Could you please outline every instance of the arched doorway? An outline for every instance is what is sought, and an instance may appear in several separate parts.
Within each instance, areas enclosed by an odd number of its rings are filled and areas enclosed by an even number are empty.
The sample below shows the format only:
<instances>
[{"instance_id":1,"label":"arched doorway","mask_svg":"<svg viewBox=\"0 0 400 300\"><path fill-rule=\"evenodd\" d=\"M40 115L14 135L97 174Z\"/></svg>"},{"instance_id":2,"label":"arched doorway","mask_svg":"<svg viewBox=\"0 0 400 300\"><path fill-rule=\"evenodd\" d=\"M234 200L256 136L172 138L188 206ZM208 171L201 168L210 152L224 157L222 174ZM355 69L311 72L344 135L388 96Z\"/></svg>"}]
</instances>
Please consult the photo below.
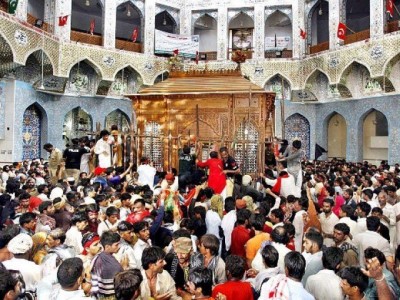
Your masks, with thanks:
<instances>
[{"instance_id":1,"label":"arched doorway","mask_svg":"<svg viewBox=\"0 0 400 300\"><path fill-rule=\"evenodd\" d=\"M358 0L341 0L344 2L345 16L345 23L347 28L346 33L346 38L344 43L347 44L367 39L370 37L370 0L363 0L362 3Z\"/></svg>"},{"instance_id":2,"label":"arched doorway","mask_svg":"<svg viewBox=\"0 0 400 300\"><path fill-rule=\"evenodd\" d=\"M72 0L71 23L71 41L78 41L84 43L97 45L102 46L103 24L103 7L101 1L79 0Z\"/></svg>"},{"instance_id":3,"label":"arched doorway","mask_svg":"<svg viewBox=\"0 0 400 300\"><path fill-rule=\"evenodd\" d=\"M217 60L217 20L208 14L205 14L200 17L194 22L194 30L193 35L199 35L199 60Z\"/></svg>"},{"instance_id":4,"label":"arched doorway","mask_svg":"<svg viewBox=\"0 0 400 300\"><path fill-rule=\"evenodd\" d=\"M388 159L388 122L386 117L382 112L375 110L371 110L365 117L363 121L363 159L375 163L380 163L380 161Z\"/></svg>"},{"instance_id":5,"label":"arched doorway","mask_svg":"<svg viewBox=\"0 0 400 300\"><path fill-rule=\"evenodd\" d=\"M310 155L310 125L308 120L301 114L295 113L289 117L285 120L284 125L285 138L289 143L290 146L294 140L300 140L302 143L302 148L309 159Z\"/></svg>"},{"instance_id":6,"label":"arched doorway","mask_svg":"<svg viewBox=\"0 0 400 300\"><path fill-rule=\"evenodd\" d=\"M129 132L130 130L130 124L128 116L118 108L107 115L105 121L105 128L109 131L112 125L116 125L117 126L119 131L122 132Z\"/></svg>"},{"instance_id":7,"label":"arched doorway","mask_svg":"<svg viewBox=\"0 0 400 300\"><path fill-rule=\"evenodd\" d=\"M346 158L347 136L347 126L346 121L342 115L335 112L330 118L328 122L328 130L327 134L328 146L328 158L337 158L344 159Z\"/></svg>"},{"instance_id":8,"label":"arched doorway","mask_svg":"<svg viewBox=\"0 0 400 300\"><path fill-rule=\"evenodd\" d=\"M155 18L155 29L170 33L177 33L177 26L176 22L172 16L171 17L170 13L165 10L156 15Z\"/></svg>"},{"instance_id":9,"label":"arched doorway","mask_svg":"<svg viewBox=\"0 0 400 300\"><path fill-rule=\"evenodd\" d=\"M265 58L286 57L284 58L292 57L293 42L292 39L293 34L292 31L292 21L290 16L278 10L269 15L266 20L265 25Z\"/></svg>"},{"instance_id":10,"label":"arched doorway","mask_svg":"<svg viewBox=\"0 0 400 300\"><path fill-rule=\"evenodd\" d=\"M42 132L42 125L43 117L42 113L38 107L35 104L31 104L25 111L23 115L22 130L22 145L23 149L22 154L22 159L35 159L41 157L41 148L42 140L41 142Z\"/></svg>"},{"instance_id":11,"label":"arched doorway","mask_svg":"<svg viewBox=\"0 0 400 300\"><path fill-rule=\"evenodd\" d=\"M310 11L307 22L307 44L310 48L310 54L319 52L325 50L329 50L329 5L328 1L322 0L318 0ZM319 47L312 47L317 45Z\"/></svg>"},{"instance_id":12,"label":"arched doorway","mask_svg":"<svg viewBox=\"0 0 400 300\"><path fill-rule=\"evenodd\" d=\"M116 48L119 49L128 50L136 52L141 52L141 46L140 46L143 41L144 35L144 17L142 13L138 7L134 5L132 1L127 1L117 6L116 21L116 29L115 33L116 39Z\"/></svg>"},{"instance_id":13,"label":"arched doorway","mask_svg":"<svg viewBox=\"0 0 400 300\"><path fill-rule=\"evenodd\" d=\"M252 54L254 45L254 20L250 16L243 12L240 12L230 20L228 27L229 41L229 47L231 51L242 50L246 50L247 58L252 58Z\"/></svg>"},{"instance_id":14,"label":"arched doorway","mask_svg":"<svg viewBox=\"0 0 400 300\"><path fill-rule=\"evenodd\" d=\"M85 110L80 107L76 107L67 113L64 118L63 131L63 138L65 145L70 144L71 146L71 140L74 138L79 138L84 136L93 135L93 122L92 118Z\"/></svg>"},{"instance_id":15,"label":"arched doorway","mask_svg":"<svg viewBox=\"0 0 400 300\"><path fill-rule=\"evenodd\" d=\"M249 121L243 121L240 125L236 132L235 139L236 143L234 148L235 154L235 159L239 165L241 170L242 174L256 173L259 172L258 167L258 163L261 158L259 154L259 149L258 142L259 134L255 126Z\"/></svg>"}]
</instances>

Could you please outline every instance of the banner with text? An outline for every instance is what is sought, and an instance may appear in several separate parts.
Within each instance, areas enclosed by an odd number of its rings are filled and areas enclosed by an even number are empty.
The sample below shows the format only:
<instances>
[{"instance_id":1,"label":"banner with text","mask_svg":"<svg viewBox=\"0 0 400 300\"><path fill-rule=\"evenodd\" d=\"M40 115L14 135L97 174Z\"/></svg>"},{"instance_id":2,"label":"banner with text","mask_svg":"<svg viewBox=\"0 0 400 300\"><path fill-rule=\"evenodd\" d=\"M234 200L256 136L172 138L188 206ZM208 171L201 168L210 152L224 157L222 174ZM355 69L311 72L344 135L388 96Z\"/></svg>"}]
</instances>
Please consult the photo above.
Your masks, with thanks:
<instances>
[{"instance_id":1,"label":"banner with text","mask_svg":"<svg viewBox=\"0 0 400 300\"><path fill-rule=\"evenodd\" d=\"M277 49L281 50L289 48L290 41L290 37L288 36L285 36L281 37L265 37L265 50L277 50Z\"/></svg>"},{"instance_id":2,"label":"banner with text","mask_svg":"<svg viewBox=\"0 0 400 300\"><path fill-rule=\"evenodd\" d=\"M199 51L199 35L183 35L173 34L158 30L155 30L155 54L172 54L175 49L179 50L179 55L190 58L196 58L196 52Z\"/></svg>"}]
</instances>

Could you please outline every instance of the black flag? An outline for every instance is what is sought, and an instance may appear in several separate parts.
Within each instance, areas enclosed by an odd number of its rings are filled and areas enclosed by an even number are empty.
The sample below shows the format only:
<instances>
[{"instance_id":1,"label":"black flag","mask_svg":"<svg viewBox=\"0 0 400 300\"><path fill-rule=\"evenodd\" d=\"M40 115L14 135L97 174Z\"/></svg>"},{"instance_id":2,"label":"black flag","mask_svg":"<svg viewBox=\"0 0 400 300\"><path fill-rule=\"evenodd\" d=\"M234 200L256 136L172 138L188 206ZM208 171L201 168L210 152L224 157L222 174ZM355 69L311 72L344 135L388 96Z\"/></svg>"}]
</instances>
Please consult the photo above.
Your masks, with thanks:
<instances>
[{"instance_id":1,"label":"black flag","mask_svg":"<svg viewBox=\"0 0 400 300\"><path fill-rule=\"evenodd\" d=\"M327 153L327 152L324 148L317 144L316 143L315 150L315 160L317 160L321 155L322 157L323 153Z\"/></svg>"}]
</instances>

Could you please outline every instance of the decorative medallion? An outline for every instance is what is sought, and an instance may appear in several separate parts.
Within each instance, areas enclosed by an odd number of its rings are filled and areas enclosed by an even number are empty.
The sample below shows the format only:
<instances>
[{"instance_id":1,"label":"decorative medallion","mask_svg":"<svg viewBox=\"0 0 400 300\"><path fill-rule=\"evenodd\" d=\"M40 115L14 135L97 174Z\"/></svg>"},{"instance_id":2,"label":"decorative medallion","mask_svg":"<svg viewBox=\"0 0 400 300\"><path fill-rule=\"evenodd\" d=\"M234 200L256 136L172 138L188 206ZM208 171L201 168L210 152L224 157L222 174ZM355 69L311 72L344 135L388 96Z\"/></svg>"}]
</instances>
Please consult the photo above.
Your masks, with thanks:
<instances>
[{"instance_id":1,"label":"decorative medallion","mask_svg":"<svg viewBox=\"0 0 400 300\"><path fill-rule=\"evenodd\" d=\"M153 69L153 65L149 62L147 62L144 67L145 70L147 71L151 71Z\"/></svg>"},{"instance_id":2,"label":"decorative medallion","mask_svg":"<svg viewBox=\"0 0 400 300\"><path fill-rule=\"evenodd\" d=\"M329 68L334 69L338 67L340 62L339 63L339 58L337 57L330 57L329 60L329 64L328 62Z\"/></svg>"},{"instance_id":3,"label":"decorative medallion","mask_svg":"<svg viewBox=\"0 0 400 300\"><path fill-rule=\"evenodd\" d=\"M370 54L372 59L377 60L382 57L384 53L383 46L380 45L373 47L371 50Z\"/></svg>"},{"instance_id":4,"label":"decorative medallion","mask_svg":"<svg viewBox=\"0 0 400 300\"><path fill-rule=\"evenodd\" d=\"M112 57L107 55L108 56L104 56L103 59L103 64L109 67L112 67L114 65L115 61L116 60Z\"/></svg>"},{"instance_id":5,"label":"decorative medallion","mask_svg":"<svg viewBox=\"0 0 400 300\"><path fill-rule=\"evenodd\" d=\"M254 75L257 76L262 76L264 73L264 71L263 67L255 67L254 71Z\"/></svg>"},{"instance_id":6,"label":"decorative medallion","mask_svg":"<svg viewBox=\"0 0 400 300\"><path fill-rule=\"evenodd\" d=\"M16 30L14 36L15 39L18 45L25 46L27 44L28 40L27 34L23 31L19 30Z\"/></svg>"}]
</instances>

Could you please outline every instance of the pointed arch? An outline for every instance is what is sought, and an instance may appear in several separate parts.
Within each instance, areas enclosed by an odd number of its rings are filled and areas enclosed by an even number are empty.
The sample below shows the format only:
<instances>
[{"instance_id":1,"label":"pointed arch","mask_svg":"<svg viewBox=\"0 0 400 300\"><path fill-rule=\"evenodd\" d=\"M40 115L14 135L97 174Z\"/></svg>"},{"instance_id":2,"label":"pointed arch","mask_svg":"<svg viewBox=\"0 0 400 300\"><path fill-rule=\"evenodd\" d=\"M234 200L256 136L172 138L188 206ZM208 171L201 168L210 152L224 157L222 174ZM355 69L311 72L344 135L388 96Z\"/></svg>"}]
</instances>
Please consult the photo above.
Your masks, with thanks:
<instances>
[{"instance_id":1,"label":"pointed arch","mask_svg":"<svg viewBox=\"0 0 400 300\"><path fill-rule=\"evenodd\" d=\"M274 51L278 46L276 43L275 37L284 37L289 40L285 40L286 45L281 45L281 50L293 50L293 29L291 16L278 9L273 12L266 18L264 26L265 30L266 46L266 50ZM277 36L276 32L279 32L278 36ZM272 45L269 44L272 43Z\"/></svg>"},{"instance_id":2,"label":"pointed arch","mask_svg":"<svg viewBox=\"0 0 400 300\"><path fill-rule=\"evenodd\" d=\"M341 80L342 79L344 74L348 71L353 64L358 64L364 67L368 70L369 74L371 74L371 70L369 66L365 64L360 61L355 59L348 63L343 69L339 77L340 82Z\"/></svg>"},{"instance_id":3,"label":"pointed arch","mask_svg":"<svg viewBox=\"0 0 400 300\"><path fill-rule=\"evenodd\" d=\"M46 50L44 50L40 47L36 47L36 48L29 50L29 52L27 52L24 58L24 65L26 65L26 61L27 63L29 57L37 51L43 51L43 55L45 55L45 58L43 59L47 59L50 63L53 70L54 70L54 63L52 58L47 54Z\"/></svg>"},{"instance_id":4,"label":"pointed arch","mask_svg":"<svg viewBox=\"0 0 400 300\"><path fill-rule=\"evenodd\" d=\"M374 108L369 109L361 115L358 122L359 135L358 139L361 146L362 144L362 156L363 160L375 161L377 163L383 160L387 160L388 158L389 138L388 140L389 131L389 127L388 120L385 114Z\"/></svg>"},{"instance_id":5,"label":"pointed arch","mask_svg":"<svg viewBox=\"0 0 400 300\"><path fill-rule=\"evenodd\" d=\"M305 82L305 88L306 90L311 92L319 101L324 101L328 99L330 86L330 80L326 73L321 70L322 69L317 68L308 76Z\"/></svg>"},{"instance_id":6,"label":"pointed arch","mask_svg":"<svg viewBox=\"0 0 400 300\"><path fill-rule=\"evenodd\" d=\"M275 77L278 76L283 78L284 80L285 81L289 83L291 89L293 85L293 82L288 78L290 77L287 77L281 73L276 73L274 74L269 77L263 82L262 86L265 86L268 82L269 81Z\"/></svg>"},{"instance_id":7,"label":"pointed arch","mask_svg":"<svg viewBox=\"0 0 400 300\"><path fill-rule=\"evenodd\" d=\"M297 139L302 142L302 147L307 157L310 157L310 123L306 117L298 113L294 113L285 119L284 126L285 137L288 141L290 146L293 141Z\"/></svg>"},{"instance_id":8,"label":"pointed arch","mask_svg":"<svg viewBox=\"0 0 400 300\"><path fill-rule=\"evenodd\" d=\"M328 42L328 50L329 48L329 2L321 0L319 0L314 3L309 11L306 24L307 30L307 44L311 46ZM324 30L318 30L318 28L323 28ZM323 50L327 50L324 46Z\"/></svg>"},{"instance_id":9,"label":"pointed arch","mask_svg":"<svg viewBox=\"0 0 400 300\"><path fill-rule=\"evenodd\" d=\"M167 10L164 10L160 12L155 16L155 29L170 33L177 33L176 30L177 32L178 25L175 19Z\"/></svg>"},{"instance_id":10,"label":"pointed arch","mask_svg":"<svg viewBox=\"0 0 400 300\"><path fill-rule=\"evenodd\" d=\"M350 91L353 98L359 98L363 96L370 91L369 86L376 82L371 79L371 74L370 70L367 66L360 62L354 60L346 66L341 74L339 83L346 87Z\"/></svg>"},{"instance_id":11,"label":"pointed arch","mask_svg":"<svg viewBox=\"0 0 400 300\"><path fill-rule=\"evenodd\" d=\"M140 17L140 18L144 18L144 1L126 0L117 0L116 2L116 6L117 8L122 5L126 5L128 4L130 5L139 13Z\"/></svg>"},{"instance_id":12,"label":"pointed arch","mask_svg":"<svg viewBox=\"0 0 400 300\"><path fill-rule=\"evenodd\" d=\"M331 80L329 76L326 72L319 68L316 68L308 75L305 81L306 83L310 80L312 81L316 79L316 77L320 74L324 75L328 80L328 84L329 82L330 84Z\"/></svg>"},{"instance_id":13,"label":"pointed arch","mask_svg":"<svg viewBox=\"0 0 400 300\"><path fill-rule=\"evenodd\" d=\"M91 114L87 110L81 106L76 106L69 111L64 115L63 130L63 138L66 145L71 139L75 138L79 138L87 135L87 132L93 132L93 118Z\"/></svg>"},{"instance_id":14,"label":"pointed arch","mask_svg":"<svg viewBox=\"0 0 400 300\"><path fill-rule=\"evenodd\" d=\"M265 82L264 87L265 90L273 91L277 94L276 95L275 99L278 100L282 99L282 96L284 96L285 100L290 100L292 97L292 89L290 81L284 76L278 73L271 77ZM283 80L283 84L284 88L282 91L282 78Z\"/></svg>"},{"instance_id":15,"label":"pointed arch","mask_svg":"<svg viewBox=\"0 0 400 300\"><path fill-rule=\"evenodd\" d=\"M41 157L41 153L42 145L47 142L47 116L46 112L42 106L38 102L34 102L34 103L25 108L23 115L22 126L22 159L33 159Z\"/></svg>"},{"instance_id":16,"label":"pointed arch","mask_svg":"<svg viewBox=\"0 0 400 300\"><path fill-rule=\"evenodd\" d=\"M199 36L199 52L217 52L217 23L218 25L217 19L208 13L202 13L192 24L192 33Z\"/></svg>"},{"instance_id":17,"label":"pointed arch","mask_svg":"<svg viewBox=\"0 0 400 300\"><path fill-rule=\"evenodd\" d=\"M130 68L135 72L141 77L142 77L138 70L130 63L127 63L121 67L114 72L112 77L115 79L116 75L121 71L126 68Z\"/></svg>"},{"instance_id":18,"label":"pointed arch","mask_svg":"<svg viewBox=\"0 0 400 300\"><path fill-rule=\"evenodd\" d=\"M107 114L106 118L105 116L105 121L104 128L110 130L110 129L112 125L116 125L117 126L119 131L121 132L130 131L130 123L131 121L129 117L125 112L118 108Z\"/></svg>"},{"instance_id":19,"label":"pointed arch","mask_svg":"<svg viewBox=\"0 0 400 300\"><path fill-rule=\"evenodd\" d=\"M254 27L254 19L246 10L242 10L237 12L235 12L237 13L230 18L228 17L229 18L228 27L235 21L235 19L243 17L244 19L248 21L249 21L250 19L253 24Z\"/></svg>"},{"instance_id":20,"label":"pointed arch","mask_svg":"<svg viewBox=\"0 0 400 300\"><path fill-rule=\"evenodd\" d=\"M153 84L155 84L162 81L167 79L169 76L169 72L168 70L164 70L162 71L161 71L157 73L156 74L153 78L152 81Z\"/></svg>"},{"instance_id":21,"label":"pointed arch","mask_svg":"<svg viewBox=\"0 0 400 300\"><path fill-rule=\"evenodd\" d=\"M15 53L16 53L12 45L9 41L5 34L3 33L1 29L0 28L0 43L1 43L5 44L1 41L1 39L4 39L5 43L10 49L12 56L11 62L14 62L16 56Z\"/></svg>"},{"instance_id":22,"label":"pointed arch","mask_svg":"<svg viewBox=\"0 0 400 300\"><path fill-rule=\"evenodd\" d=\"M68 76L70 76L71 71L73 67L79 63L84 62L88 63L88 65L92 67L101 79L102 77L103 79L102 69L90 58L86 56L87 57L81 58L76 60L68 66L67 71Z\"/></svg>"},{"instance_id":23,"label":"pointed arch","mask_svg":"<svg viewBox=\"0 0 400 300\"><path fill-rule=\"evenodd\" d=\"M329 158L335 158L333 157L339 158L346 159L347 139L347 122L343 115L335 111L326 117L323 123L324 131L326 135L327 139L327 149Z\"/></svg>"},{"instance_id":24,"label":"pointed arch","mask_svg":"<svg viewBox=\"0 0 400 300\"><path fill-rule=\"evenodd\" d=\"M383 77L385 77L385 80L390 80L393 86L395 91L396 91L400 90L400 52L398 53L388 60L386 62L383 67ZM385 90L386 92L386 87Z\"/></svg>"}]
</instances>

